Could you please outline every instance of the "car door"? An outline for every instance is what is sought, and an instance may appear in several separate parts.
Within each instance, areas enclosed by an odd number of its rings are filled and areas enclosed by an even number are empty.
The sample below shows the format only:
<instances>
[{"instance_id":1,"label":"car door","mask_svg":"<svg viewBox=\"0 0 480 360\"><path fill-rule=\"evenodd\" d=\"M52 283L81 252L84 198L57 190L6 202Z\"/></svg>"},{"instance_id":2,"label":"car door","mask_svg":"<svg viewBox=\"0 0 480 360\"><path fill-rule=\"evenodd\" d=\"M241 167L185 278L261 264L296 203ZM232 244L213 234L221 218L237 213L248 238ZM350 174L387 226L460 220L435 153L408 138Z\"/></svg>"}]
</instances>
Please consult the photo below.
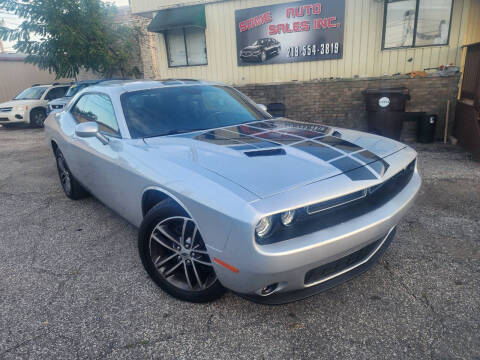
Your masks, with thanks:
<instances>
[{"instance_id":1,"label":"car door","mask_svg":"<svg viewBox=\"0 0 480 360\"><path fill-rule=\"evenodd\" d=\"M268 55L271 55L272 54L273 46L272 48L273 43L272 45L272 41L271 39L267 39L266 41L265 39L265 49Z\"/></svg>"},{"instance_id":2,"label":"car door","mask_svg":"<svg viewBox=\"0 0 480 360\"><path fill-rule=\"evenodd\" d=\"M278 41L274 39L272 39L272 44L273 52L276 54L278 54L280 50L280 45Z\"/></svg>"},{"instance_id":3,"label":"car door","mask_svg":"<svg viewBox=\"0 0 480 360\"><path fill-rule=\"evenodd\" d=\"M64 136L59 139L59 143L60 149L65 157L70 170L77 180L86 186L89 182L88 177L93 176L90 174L91 170L88 166L88 157L85 156L85 148L87 143L75 135L75 126L80 123L90 121L90 120L87 116L87 95L83 95L77 99L71 109L63 113L58 117L59 121L59 126Z\"/></svg>"},{"instance_id":4,"label":"car door","mask_svg":"<svg viewBox=\"0 0 480 360\"><path fill-rule=\"evenodd\" d=\"M101 93L87 93L82 96L72 108L71 113L77 123L87 122L92 121L97 123L101 134L105 136L109 141L107 144L103 144L97 137L81 138L73 134L72 137L72 150L66 163L73 164L72 172L83 185L95 196L110 207L114 207L116 201L111 197L119 193L118 186L120 178L117 177L119 172L118 163L122 146L122 141L114 109L111 101L108 95Z\"/></svg>"}]
</instances>

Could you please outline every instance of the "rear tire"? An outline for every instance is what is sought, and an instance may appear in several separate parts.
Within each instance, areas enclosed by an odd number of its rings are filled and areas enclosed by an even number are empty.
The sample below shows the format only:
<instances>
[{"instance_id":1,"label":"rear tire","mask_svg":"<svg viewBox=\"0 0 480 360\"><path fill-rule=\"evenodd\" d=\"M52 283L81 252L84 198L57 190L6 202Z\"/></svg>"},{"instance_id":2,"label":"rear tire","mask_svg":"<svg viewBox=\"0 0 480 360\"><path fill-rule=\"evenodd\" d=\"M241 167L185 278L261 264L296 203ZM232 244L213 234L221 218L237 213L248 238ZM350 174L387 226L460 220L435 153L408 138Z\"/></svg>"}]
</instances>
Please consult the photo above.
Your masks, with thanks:
<instances>
[{"instance_id":1,"label":"rear tire","mask_svg":"<svg viewBox=\"0 0 480 360\"><path fill-rule=\"evenodd\" d=\"M167 199L154 206L146 215L139 230L138 243L139 252L143 265L150 276L157 285L168 294L180 300L198 303L214 301L224 295L225 289L220 283L214 271L213 266L202 238L194 221L185 210L172 200Z\"/></svg>"},{"instance_id":2,"label":"rear tire","mask_svg":"<svg viewBox=\"0 0 480 360\"><path fill-rule=\"evenodd\" d=\"M55 150L55 154L58 172L61 184L64 191L67 197L73 200L77 200L88 196L88 193L82 185L78 182L70 171L67 164L65 159L61 151L57 148Z\"/></svg>"},{"instance_id":3,"label":"rear tire","mask_svg":"<svg viewBox=\"0 0 480 360\"><path fill-rule=\"evenodd\" d=\"M44 126L44 124L46 117L47 117L46 112L44 109L35 109L31 111L30 116L30 125L33 127L39 128Z\"/></svg>"}]
</instances>

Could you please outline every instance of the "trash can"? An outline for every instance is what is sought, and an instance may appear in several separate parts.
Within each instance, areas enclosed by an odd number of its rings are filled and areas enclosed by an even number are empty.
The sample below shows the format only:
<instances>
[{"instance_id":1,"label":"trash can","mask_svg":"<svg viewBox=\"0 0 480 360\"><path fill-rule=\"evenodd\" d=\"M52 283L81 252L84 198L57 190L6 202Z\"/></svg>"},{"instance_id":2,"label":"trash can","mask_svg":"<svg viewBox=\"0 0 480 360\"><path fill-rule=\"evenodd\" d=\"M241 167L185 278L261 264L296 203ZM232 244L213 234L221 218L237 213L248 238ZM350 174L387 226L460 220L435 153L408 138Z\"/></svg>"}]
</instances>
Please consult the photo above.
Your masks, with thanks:
<instances>
[{"instance_id":1,"label":"trash can","mask_svg":"<svg viewBox=\"0 0 480 360\"><path fill-rule=\"evenodd\" d=\"M436 126L438 119L438 115L430 114L417 119L417 141L421 143L430 143L434 142L435 138L435 132Z\"/></svg>"},{"instance_id":2,"label":"trash can","mask_svg":"<svg viewBox=\"0 0 480 360\"><path fill-rule=\"evenodd\" d=\"M363 93L365 97L368 122L368 131L377 134L398 140L400 137L405 116L406 101L411 99L408 90L405 86L400 88L370 89L366 89Z\"/></svg>"}]
</instances>

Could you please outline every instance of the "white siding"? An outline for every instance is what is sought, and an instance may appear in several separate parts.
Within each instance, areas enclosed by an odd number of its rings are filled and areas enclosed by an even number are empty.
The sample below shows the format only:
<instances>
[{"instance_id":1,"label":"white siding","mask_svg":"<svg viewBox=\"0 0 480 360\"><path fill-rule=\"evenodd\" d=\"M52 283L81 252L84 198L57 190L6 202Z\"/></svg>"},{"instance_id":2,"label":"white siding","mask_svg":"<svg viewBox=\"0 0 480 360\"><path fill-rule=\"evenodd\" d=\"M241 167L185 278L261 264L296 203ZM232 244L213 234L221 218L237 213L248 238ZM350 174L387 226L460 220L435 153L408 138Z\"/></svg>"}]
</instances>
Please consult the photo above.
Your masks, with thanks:
<instances>
[{"instance_id":1,"label":"white siding","mask_svg":"<svg viewBox=\"0 0 480 360\"><path fill-rule=\"evenodd\" d=\"M173 68L168 68L164 39L161 34L155 34L150 50L155 69L155 78L199 78L237 84L270 83L296 80L305 81L333 78L372 77L417 71L452 63L461 66L462 58L462 47L467 34L467 20L471 1L475 2L478 8L479 0L455 0L454 5L449 45L399 50L381 50L384 6L383 2L372 0L346 0L344 51L343 59L337 60L306 62L287 64L258 65L242 67L237 67L234 13L237 9L287 2L283 0L236 0L216 2L200 1L184 1L180 4L189 4L206 3L206 34L208 65L204 66ZM131 0L133 12L152 10L171 5L175 1L165 0L161 1ZM480 33L478 22L472 19L474 24L469 26L469 33L475 34Z\"/></svg>"}]
</instances>

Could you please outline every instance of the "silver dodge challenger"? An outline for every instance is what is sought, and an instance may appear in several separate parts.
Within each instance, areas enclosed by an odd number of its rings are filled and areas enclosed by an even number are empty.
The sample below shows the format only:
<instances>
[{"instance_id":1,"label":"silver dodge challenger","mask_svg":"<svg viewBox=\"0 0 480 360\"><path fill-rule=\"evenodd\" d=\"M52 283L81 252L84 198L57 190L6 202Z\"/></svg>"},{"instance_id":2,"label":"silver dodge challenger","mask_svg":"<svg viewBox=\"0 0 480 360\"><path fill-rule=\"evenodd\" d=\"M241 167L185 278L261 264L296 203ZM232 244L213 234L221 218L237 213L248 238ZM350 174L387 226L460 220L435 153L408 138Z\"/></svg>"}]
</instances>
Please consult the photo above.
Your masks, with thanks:
<instances>
[{"instance_id":1,"label":"silver dodge challenger","mask_svg":"<svg viewBox=\"0 0 480 360\"><path fill-rule=\"evenodd\" d=\"M206 302L219 298L227 289L260 303L279 304L301 299L326 290L348 280L373 266L392 241L396 226L412 204L421 184L416 164L416 152L402 143L367 133L273 117L267 113L264 106L256 104L234 88L221 84L194 80L167 80L163 81L110 81L89 87L78 93L61 113L51 113L45 123L46 133L54 153L62 188L69 198L78 199L91 194L139 228L138 243L140 257L148 274L165 292L180 299L195 302Z\"/></svg>"}]
</instances>

